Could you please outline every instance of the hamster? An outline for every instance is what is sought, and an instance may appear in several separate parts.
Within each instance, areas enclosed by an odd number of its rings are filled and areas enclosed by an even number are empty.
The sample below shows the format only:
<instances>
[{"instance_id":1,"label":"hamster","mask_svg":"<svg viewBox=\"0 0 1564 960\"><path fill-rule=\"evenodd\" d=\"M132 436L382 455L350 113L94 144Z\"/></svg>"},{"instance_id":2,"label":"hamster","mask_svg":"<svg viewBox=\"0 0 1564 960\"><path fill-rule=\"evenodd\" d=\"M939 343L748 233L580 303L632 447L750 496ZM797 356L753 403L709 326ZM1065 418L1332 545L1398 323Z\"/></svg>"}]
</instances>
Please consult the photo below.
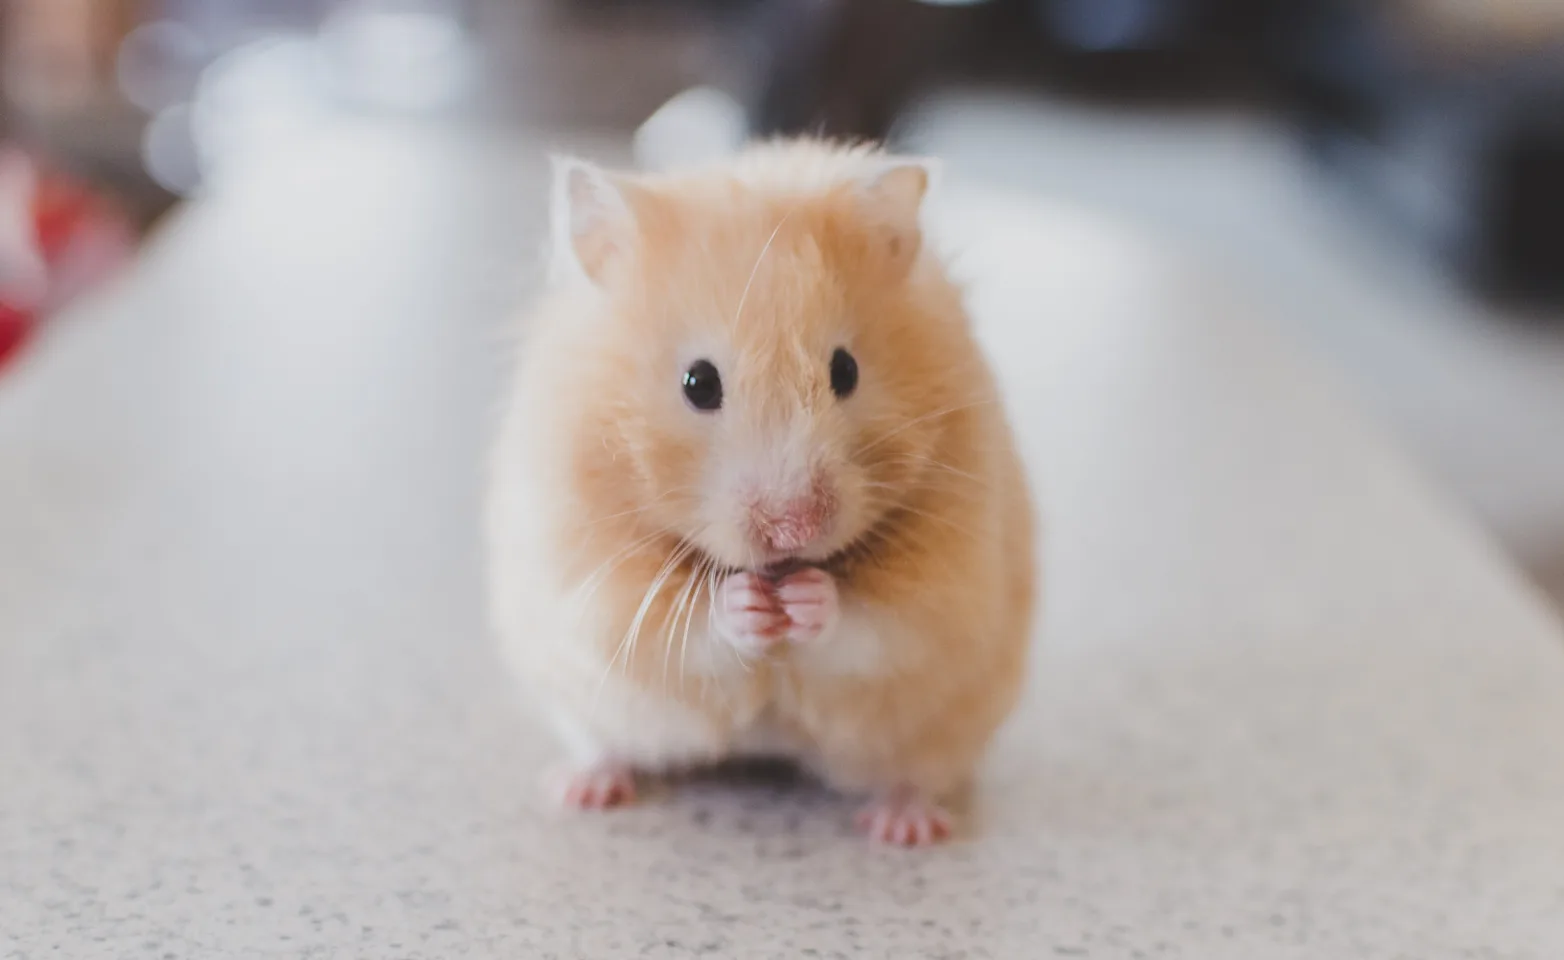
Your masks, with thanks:
<instances>
[{"instance_id":1,"label":"hamster","mask_svg":"<svg viewBox=\"0 0 1564 960\"><path fill-rule=\"evenodd\" d=\"M864 148L795 140L751 147L714 167L683 174L619 175L576 160L556 162L552 280L525 320L525 343L493 446L487 524L492 615L506 658L569 755L557 795L570 808L605 808L634 801L637 776L754 753L789 756L839 790L868 798L857 825L881 842L914 846L945 839L954 827L944 802L967 783L992 736L1014 706L1024 678L1036 591L1034 507L991 371L974 340L960 291L922 239L919 221L930 165Z\"/></svg>"}]
</instances>

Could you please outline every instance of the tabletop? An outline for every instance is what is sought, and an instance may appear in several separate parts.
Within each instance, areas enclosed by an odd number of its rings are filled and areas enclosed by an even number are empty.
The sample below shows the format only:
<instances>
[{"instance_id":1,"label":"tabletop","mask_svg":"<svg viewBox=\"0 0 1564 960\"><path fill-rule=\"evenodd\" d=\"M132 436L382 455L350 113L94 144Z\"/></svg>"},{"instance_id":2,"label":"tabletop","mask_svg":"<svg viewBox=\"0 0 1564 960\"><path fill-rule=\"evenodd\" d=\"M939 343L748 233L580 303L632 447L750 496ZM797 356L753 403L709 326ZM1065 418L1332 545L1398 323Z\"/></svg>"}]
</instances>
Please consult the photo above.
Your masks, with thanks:
<instances>
[{"instance_id":1,"label":"tabletop","mask_svg":"<svg viewBox=\"0 0 1564 960\"><path fill-rule=\"evenodd\" d=\"M849 804L808 785L770 777L704 778L607 817L555 814L535 789L552 747L519 707L484 624L477 514L482 462L516 299L537 275L545 163L536 145L470 135L426 136L366 121L325 132L292 157L240 174L179 214L126 279L74 310L0 385L0 957L831 957L1558 958L1564 942L1564 631L1508 563L1220 273L1070 208L949 178L931 213L931 232L969 284L977 327L999 370L1045 513L1046 601L1027 696L986 763L961 840L931 851L876 849L851 833Z\"/></svg>"}]
</instances>

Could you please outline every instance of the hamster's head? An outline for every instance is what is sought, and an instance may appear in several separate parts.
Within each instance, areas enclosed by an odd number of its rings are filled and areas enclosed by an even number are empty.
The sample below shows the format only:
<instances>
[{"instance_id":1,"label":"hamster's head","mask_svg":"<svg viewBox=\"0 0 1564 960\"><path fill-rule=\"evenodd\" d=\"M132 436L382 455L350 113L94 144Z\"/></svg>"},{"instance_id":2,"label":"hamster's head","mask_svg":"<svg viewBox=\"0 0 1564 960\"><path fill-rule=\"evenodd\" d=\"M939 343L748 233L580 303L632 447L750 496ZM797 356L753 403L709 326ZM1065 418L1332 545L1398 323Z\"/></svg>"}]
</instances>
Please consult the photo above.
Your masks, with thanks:
<instances>
[{"instance_id":1,"label":"hamster's head","mask_svg":"<svg viewBox=\"0 0 1564 960\"><path fill-rule=\"evenodd\" d=\"M920 250L919 211L928 180L925 164L856 151L791 155L776 149L719 171L680 179L621 177L570 160L557 166L556 238L585 300L579 349L592 355L579 389L591 394L599 436L579 436L579 450L619 485L643 526L676 537L724 568L763 569L794 563L821 563L868 540L897 510L912 509L919 485L938 479L940 438L989 388L954 287Z\"/></svg>"}]
</instances>

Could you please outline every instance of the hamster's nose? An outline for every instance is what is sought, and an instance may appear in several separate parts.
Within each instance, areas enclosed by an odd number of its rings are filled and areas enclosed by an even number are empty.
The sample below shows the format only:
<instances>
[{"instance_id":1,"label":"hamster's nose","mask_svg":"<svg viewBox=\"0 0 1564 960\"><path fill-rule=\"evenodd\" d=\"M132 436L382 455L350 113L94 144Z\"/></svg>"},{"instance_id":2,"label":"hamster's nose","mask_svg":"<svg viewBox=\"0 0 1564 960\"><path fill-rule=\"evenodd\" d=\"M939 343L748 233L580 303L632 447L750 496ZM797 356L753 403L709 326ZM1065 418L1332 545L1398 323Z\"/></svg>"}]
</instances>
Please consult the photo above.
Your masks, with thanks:
<instances>
[{"instance_id":1,"label":"hamster's nose","mask_svg":"<svg viewBox=\"0 0 1564 960\"><path fill-rule=\"evenodd\" d=\"M821 537L829 524L833 510L832 497L818 490L810 495L774 503L759 503L751 510L750 519L756 541L773 552L789 553L805 549Z\"/></svg>"}]
</instances>

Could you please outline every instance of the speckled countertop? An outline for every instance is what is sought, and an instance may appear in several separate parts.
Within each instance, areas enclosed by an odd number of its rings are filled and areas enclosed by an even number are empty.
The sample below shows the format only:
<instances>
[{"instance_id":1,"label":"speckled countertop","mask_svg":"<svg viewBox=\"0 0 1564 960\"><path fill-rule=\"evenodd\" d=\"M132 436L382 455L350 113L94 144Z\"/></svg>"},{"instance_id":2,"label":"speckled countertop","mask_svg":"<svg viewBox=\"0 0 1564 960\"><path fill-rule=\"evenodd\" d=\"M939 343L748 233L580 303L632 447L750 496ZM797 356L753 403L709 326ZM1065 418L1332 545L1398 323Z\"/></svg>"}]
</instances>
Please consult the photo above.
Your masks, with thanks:
<instances>
[{"instance_id":1,"label":"speckled countertop","mask_svg":"<svg viewBox=\"0 0 1564 960\"><path fill-rule=\"evenodd\" d=\"M524 149L345 126L235 191L217 194L183 214L126 284L76 311L24 365L0 379L0 958L673 957L1537 958L1564 957L1564 638L1554 618L1497 553L1247 307L1156 250L1072 213L950 183L941 235L959 247L983 331L1000 362L1048 513L1049 604L1029 697L990 758L963 841L925 853L874 849L851 835L846 804L808 788L756 779L702 782L609 818L561 819L538 803L534 774L550 750L517 710L483 628L474 519L478 461L496 379L496 327L537 228L540 160Z\"/></svg>"}]
</instances>

